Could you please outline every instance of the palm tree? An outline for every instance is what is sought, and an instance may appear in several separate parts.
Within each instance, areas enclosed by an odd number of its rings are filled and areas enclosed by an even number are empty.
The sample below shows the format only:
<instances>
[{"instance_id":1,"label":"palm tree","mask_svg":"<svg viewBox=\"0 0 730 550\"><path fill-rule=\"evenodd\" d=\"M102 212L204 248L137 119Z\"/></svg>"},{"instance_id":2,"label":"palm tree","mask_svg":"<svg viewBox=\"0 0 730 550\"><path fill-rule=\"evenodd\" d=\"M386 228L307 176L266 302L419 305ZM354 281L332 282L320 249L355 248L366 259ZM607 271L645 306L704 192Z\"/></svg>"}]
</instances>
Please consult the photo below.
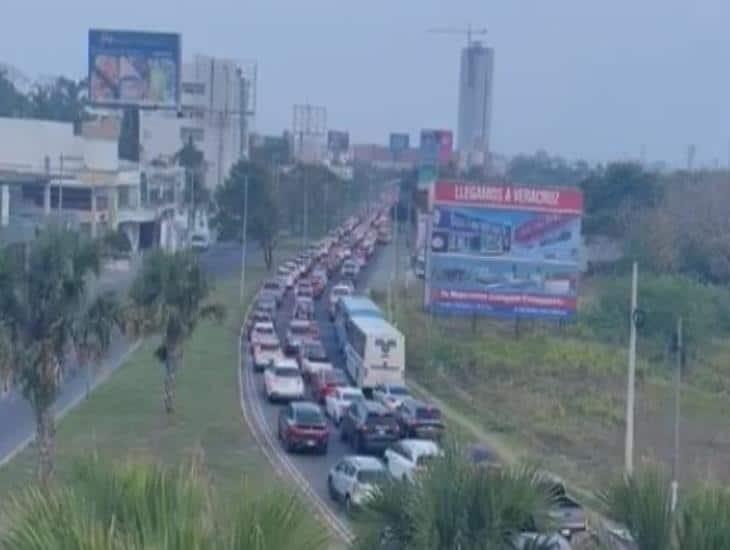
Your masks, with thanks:
<instances>
[{"instance_id":1,"label":"palm tree","mask_svg":"<svg viewBox=\"0 0 730 550\"><path fill-rule=\"evenodd\" d=\"M413 483L404 480L392 482L378 490L362 512L359 523L358 548L388 550L435 549L492 550L512 548L519 533L525 530L541 530L549 526L550 499L546 485L537 471L529 467L503 468L482 468L471 465L457 447L449 447L442 458L435 459L428 469Z\"/></svg>"},{"instance_id":2,"label":"palm tree","mask_svg":"<svg viewBox=\"0 0 730 550\"><path fill-rule=\"evenodd\" d=\"M68 230L51 227L40 232L34 241L26 246L23 254L14 255L6 252L0 266L0 319L5 328L13 378L20 386L24 396L31 404L35 416L37 445L39 454L38 471L43 484L47 483L53 473L55 458L55 420L52 408L60 389L66 358L71 349L93 349L96 358L108 349L113 328L121 323L118 315L107 315L115 302L113 295L106 295L96 298L90 305L87 290L89 275L98 274L100 267L99 243Z\"/></svg>"},{"instance_id":3,"label":"palm tree","mask_svg":"<svg viewBox=\"0 0 730 550\"><path fill-rule=\"evenodd\" d=\"M329 545L326 533L296 496L278 491L261 497L245 486L235 497L238 504L229 510L212 489L199 465L195 463L176 470L157 465L134 463L121 463L110 466L96 458L75 464L68 485L43 492L31 487L11 498L0 511L8 526L0 535L0 549L25 550L44 550L50 548L65 550L201 550L205 549L246 550L324 550Z\"/></svg>"},{"instance_id":4,"label":"palm tree","mask_svg":"<svg viewBox=\"0 0 730 550\"><path fill-rule=\"evenodd\" d=\"M146 257L141 270L132 286L130 295L133 306L130 316L132 328L138 334L161 334L162 342L155 353L165 369L164 388L164 410L169 414L174 412L175 377L183 360L184 343L190 338L200 320L210 318L221 321L226 313L222 305L208 302L212 287L196 256L188 251L179 251L173 254L156 251Z\"/></svg>"}]
</instances>

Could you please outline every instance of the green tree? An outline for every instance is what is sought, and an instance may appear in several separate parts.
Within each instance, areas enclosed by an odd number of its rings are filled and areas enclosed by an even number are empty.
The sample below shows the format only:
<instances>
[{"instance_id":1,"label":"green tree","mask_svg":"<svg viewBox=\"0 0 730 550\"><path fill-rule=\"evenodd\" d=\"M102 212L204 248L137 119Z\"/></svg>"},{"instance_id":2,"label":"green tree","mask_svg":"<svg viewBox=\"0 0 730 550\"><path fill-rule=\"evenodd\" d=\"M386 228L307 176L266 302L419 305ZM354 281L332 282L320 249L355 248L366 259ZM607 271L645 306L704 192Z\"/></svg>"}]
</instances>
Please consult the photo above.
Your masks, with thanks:
<instances>
[{"instance_id":1,"label":"green tree","mask_svg":"<svg viewBox=\"0 0 730 550\"><path fill-rule=\"evenodd\" d=\"M39 454L38 472L42 483L47 483L53 473L55 457L55 421L52 407L59 393L67 356L70 349L74 349L90 357L99 357L109 346L114 325L121 326L121 319L113 295L102 295L90 301L87 290L89 275L98 274L100 266L100 247L98 242L89 240L72 231L52 227L40 232L21 257L4 253L0 268L0 321L6 328L10 345L12 375L33 409L36 423L36 436Z\"/></svg>"},{"instance_id":2,"label":"green tree","mask_svg":"<svg viewBox=\"0 0 730 550\"><path fill-rule=\"evenodd\" d=\"M185 169L185 180L184 203L189 207L193 221L199 208L207 208L210 201L210 194L208 190L205 186L204 175L205 177L205 161L203 152L195 147L192 137L190 137L184 145L174 156L175 162Z\"/></svg>"},{"instance_id":3,"label":"green tree","mask_svg":"<svg viewBox=\"0 0 730 550\"><path fill-rule=\"evenodd\" d=\"M280 217L277 195L270 170L265 166L240 160L232 169L230 174L222 186L217 189L215 195L216 212L213 221L213 226L217 229L220 240L243 240L243 220L245 207L245 188L248 184L247 236L257 242L262 248L267 269L273 267L273 254L277 243Z\"/></svg>"},{"instance_id":4,"label":"green tree","mask_svg":"<svg viewBox=\"0 0 730 550\"><path fill-rule=\"evenodd\" d=\"M13 84L7 77L5 71L0 70L0 116L5 117L20 117L27 116L30 111L30 106L27 97L18 91Z\"/></svg>"},{"instance_id":5,"label":"green tree","mask_svg":"<svg viewBox=\"0 0 730 550\"><path fill-rule=\"evenodd\" d=\"M400 550L430 549L497 550L512 548L516 535L524 530L549 526L550 498L545 484L535 470L525 467L497 469L477 467L469 463L457 447L449 447L444 456L434 460L415 483L404 481L394 481L380 488L366 505L358 520L358 547L365 549Z\"/></svg>"},{"instance_id":6,"label":"green tree","mask_svg":"<svg viewBox=\"0 0 730 550\"><path fill-rule=\"evenodd\" d=\"M0 549L15 550L190 550L213 549L238 550L324 550L328 545L328 536L296 496L279 491L261 496L245 486L237 493L235 507L219 498L206 479L201 467L197 463L175 470L157 465L131 463L110 465L97 459L75 463L67 487L55 486L49 491L41 491L31 487L2 503L3 518L8 519L7 528L0 533Z\"/></svg>"},{"instance_id":7,"label":"green tree","mask_svg":"<svg viewBox=\"0 0 730 550\"><path fill-rule=\"evenodd\" d=\"M559 156L551 156L544 151L539 151L533 155L517 155L510 161L507 171L507 178L516 183L530 185L553 185L557 186L576 185L591 175L591 169L585 161L569 162Z\"/></svg>"},{"instance_id":8,"label":"green tree","mask_svg":"<svg viewBox=\"0 0 730 550\"><path fill-rule=\"evenodd\" d=\"M197 256L187 251L179 251L173 254L156 251L146 256L141 270L134 282L130 291L132 306L129 318L132 330L136 333L145 335L160 334L163 341L154 353L164 367L164 409L169 414L174 413L175 381L176 374L183 362L184 345L191 336L201 320L209 318L219 321L223 319L225 312L222 305L208 301L212 287L207 275L199 263Z\"/></svg>"},{"instance_id":9,"label":"green tree","mask_svg":"<svg viewBox=\"0 0 730 550\"><path fill-rule=\"evenodd\" d=\"M59 77L49 84L36 85L28 97L32 117L45 120L50 120L75 123L76 127L89 116L86 110L87 104L87 84L85 80L77 81L63 77Z\"/></svg>"}]
</instances>

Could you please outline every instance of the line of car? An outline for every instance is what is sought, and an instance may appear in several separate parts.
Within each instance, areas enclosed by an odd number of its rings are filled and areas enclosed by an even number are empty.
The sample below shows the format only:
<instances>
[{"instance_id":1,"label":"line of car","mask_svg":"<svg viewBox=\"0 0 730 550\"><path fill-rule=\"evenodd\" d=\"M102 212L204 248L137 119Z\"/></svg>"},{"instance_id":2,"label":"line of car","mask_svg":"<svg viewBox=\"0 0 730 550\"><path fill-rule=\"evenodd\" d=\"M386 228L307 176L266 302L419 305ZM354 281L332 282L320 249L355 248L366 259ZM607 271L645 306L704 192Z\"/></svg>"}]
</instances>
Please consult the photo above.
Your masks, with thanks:
<instances>
[{"instance_id":1,"label":"line of car","mask_svg":"<svg viewBox=\"0 0 730 550\"><path fill-rule=\"evenodd\" d=\"M340 280L329 287L326 306L332 321L338 299L354 294L354 282L374 251L375 243L390 243L390 232L387 226L387 204L379 213L361 220L352 218L326 238L295 258L279 266L276 278L266 282L261 288L255 309L248 319L247 332L254 371L263 373L265 395L270 402L284 402L278 416L276 435L287 452L310 451L326 455L331 434L327 417L338 430L340 439L350 444L354 454L342 457L327 473L328 495L348 510L363 503L379 483L389 478L410 480L442 452L439 443L446 429L439 408L414 398L403 383L379 385L366 395L360 388L352 386L344 371L333 366L319 337L319 328L314 318L314 300L324 298L330 279L340 276ZM564 505L556 518L561 534L568 537L588 526L581 506L567 495L564 485L556 482L555 489ZM288 292L294 295L294 306L282 343L275 324L276 313ZM475 451L470 458L474 464L496 465L496 457L492 453ZM570 548L555 538L555 548Z\"/></svg>"}]
</instances>

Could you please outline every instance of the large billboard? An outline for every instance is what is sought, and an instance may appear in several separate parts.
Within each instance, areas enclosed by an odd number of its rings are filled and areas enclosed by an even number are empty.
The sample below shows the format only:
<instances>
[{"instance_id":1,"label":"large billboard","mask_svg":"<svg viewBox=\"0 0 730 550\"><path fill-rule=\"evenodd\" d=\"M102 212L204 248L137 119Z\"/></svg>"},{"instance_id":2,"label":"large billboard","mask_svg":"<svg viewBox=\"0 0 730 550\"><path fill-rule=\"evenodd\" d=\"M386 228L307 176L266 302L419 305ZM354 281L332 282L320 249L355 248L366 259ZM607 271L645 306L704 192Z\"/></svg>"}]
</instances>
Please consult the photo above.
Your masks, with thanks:
<instances>
[{"instance_id":1,"label":"large billboard","mask_svg":"<svg viewBox=\"0 0 730 550\"><path fill-rule=\"evenodd\" d=\"M181 39L179 34L105 30L89 30L88 60L89 97L92 105L113 107L132 106L143 108L178 109L180 101L181 59Z\"/></svg>"},{"instance_id":2,"label":"large billboard","mask_svg":"<svg viewBox=\"0 0 730 550\"><path fill-rule=\"evenodd\" d=\"M329 130L327 135L328 145L328 150L334 153L340 154L349 150L349 133L342 131Z\"/></svg>"},{"instance_id":3,"label":"large billboard","mask_svg":"<svg viewBox=\"0 0 730 550\"><path fill-rule=\"evenodd\" d=\"M427 264L426 306L434 313L480 315L508 318L537 318L570 319L576 315L581 253L581 227L583 200L581 192L571 188L544 188L438 181L434 186L431 202L431 216L428 241Z\"/></svg>"},{"instance_id":4,"label":"large billboard","mask_svg":"<svg viewBox=\"0 0 730 550\"><path fill-rule=\"evenodd\" d=\"M410 135L406 133L391 133L389 137L389 147L391 152L395 155L407 150L410 148Z\"/></svg>"},{"instance_id":5,"label":"large billboard","mask_svg":"<svg viewBox=\"0 0 730 550\"><path fill-rule=\"evenodd\" d=\"M428 166L446 166L451 162L453 151L453 133L449 130L422 130L420 140L420 164Z\"/></svg>"}]
</instances>

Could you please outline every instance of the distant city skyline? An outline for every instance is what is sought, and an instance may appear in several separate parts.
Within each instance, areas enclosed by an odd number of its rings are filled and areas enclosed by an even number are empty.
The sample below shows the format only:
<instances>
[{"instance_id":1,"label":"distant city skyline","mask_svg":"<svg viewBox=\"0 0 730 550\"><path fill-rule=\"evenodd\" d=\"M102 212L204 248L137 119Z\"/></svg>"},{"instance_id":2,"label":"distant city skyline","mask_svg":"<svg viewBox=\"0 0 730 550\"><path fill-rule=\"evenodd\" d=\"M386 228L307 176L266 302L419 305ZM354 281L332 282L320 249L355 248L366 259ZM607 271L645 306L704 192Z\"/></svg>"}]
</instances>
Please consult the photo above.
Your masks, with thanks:
<instances>
[{"instance_id":1,"label":"distant city skyline","mask_svg":"<svg viewBox=\"0 0 730 550\"><path fill-rule=\"evenodd\" d=\"M130 0L111 4L88 0L53 3L43 0L27 0L14 6L0 22L0 59L33 76L61 73L76 78L85 76L87 32L92 27L181 32L185 58L200 54L259 61L259 111L256 130L274 134L290 127L292 105L307 102L327 106L331 126L350 130L353 142L386 142L390 131L406 131L416 140L420 128L457 128L459 57L465 38L427 34L427 28L473 25L490 30L483 43L497 51L492 124L492 150L503 154L532 153L539 149L571 159L583 158L592 162L640 156L643 145L647 162L666 161L677 167L685 164L687 145L697 144L696 166L719 164L727 167L730 135L730 73L725 69L730 40L726 22L730 19L730 4L725 0L656 0L592 3L581 1L488 3L480 0L397 2L386 0L344 4L334 0L245 2L210 0L197 10L183 10L174 0Z\"/></svg>"}]
</instances>

